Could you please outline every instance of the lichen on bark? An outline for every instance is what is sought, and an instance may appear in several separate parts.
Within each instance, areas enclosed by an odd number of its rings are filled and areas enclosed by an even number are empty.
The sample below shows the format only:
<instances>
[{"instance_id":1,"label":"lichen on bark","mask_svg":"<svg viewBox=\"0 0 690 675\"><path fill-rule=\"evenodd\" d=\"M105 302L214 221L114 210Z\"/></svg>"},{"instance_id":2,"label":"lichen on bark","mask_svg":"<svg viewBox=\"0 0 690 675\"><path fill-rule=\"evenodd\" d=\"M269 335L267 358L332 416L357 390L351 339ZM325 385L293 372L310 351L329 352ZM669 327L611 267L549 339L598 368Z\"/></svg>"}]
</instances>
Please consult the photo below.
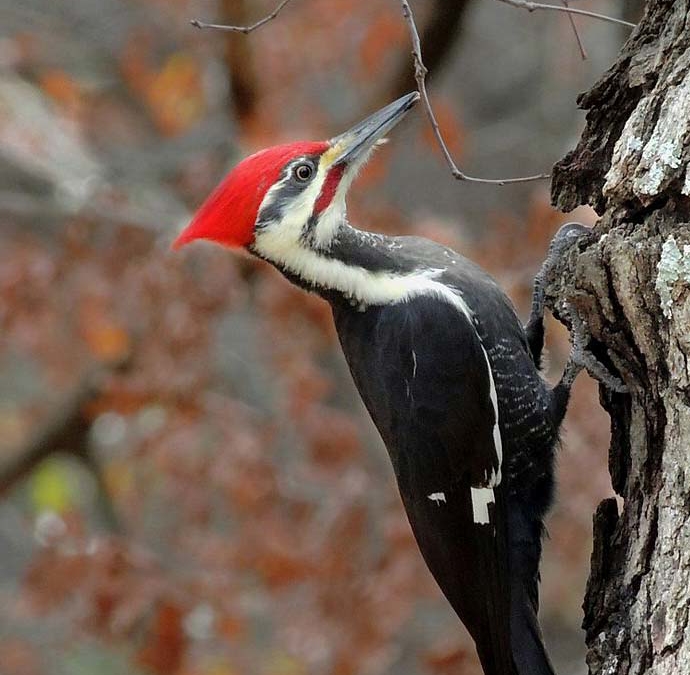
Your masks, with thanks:
<instances>
[{"instance_id":1,"label":"lichen on bark","mask_svg":"<svg viewBox=\"0 0 690 675\"><path fill-rule=\"evenodd\" d=\"M580 204L591 204L601 216L590 237L581 239L566 254L550 279L547 296L554 313L567 319L565 310L576 312L591 334L589 349L627 384L630 393L623 395L601 390L601 403L610 414L612 432L609 464L614 491L622 498L622 509L614 498L603 502L595 514L592 568L584 605L590 675L690 675L690 337L690 40L690 0L649 0L644 18L625 45L617 62L579 102L587 111L587 124L578 146L554 168L553 203L566 212Z\"/></svg>"}]
</instances>

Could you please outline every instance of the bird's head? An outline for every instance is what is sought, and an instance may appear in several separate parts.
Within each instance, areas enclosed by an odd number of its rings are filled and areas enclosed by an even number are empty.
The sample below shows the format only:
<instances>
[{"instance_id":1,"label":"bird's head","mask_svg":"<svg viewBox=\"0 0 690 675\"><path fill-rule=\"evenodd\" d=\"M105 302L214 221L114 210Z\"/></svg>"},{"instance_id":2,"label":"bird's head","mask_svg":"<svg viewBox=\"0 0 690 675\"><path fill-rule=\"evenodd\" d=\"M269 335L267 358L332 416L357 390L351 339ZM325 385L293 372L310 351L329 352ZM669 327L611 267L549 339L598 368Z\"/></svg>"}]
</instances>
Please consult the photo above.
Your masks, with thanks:
<instances>
[{"instance_id":1,"label":"bird's head","mask_svg":"<svg viewBox=\"0 0 690 675\"><path fill-rule=\"evenodd\" d=\"M370 116L346 132L328 141L314 142L299 142L272 147L247 157L230 172L199 209L192 221L175 241L172 247L176 248L198 239L208 239L232 248L245 248L275 263L283 263L303 249L326 249L338 227L345 220L345 196L352 181L375 147L389 130L397 124L420 96L415 92L401 98Z\"/></svg>"}]
</instances>

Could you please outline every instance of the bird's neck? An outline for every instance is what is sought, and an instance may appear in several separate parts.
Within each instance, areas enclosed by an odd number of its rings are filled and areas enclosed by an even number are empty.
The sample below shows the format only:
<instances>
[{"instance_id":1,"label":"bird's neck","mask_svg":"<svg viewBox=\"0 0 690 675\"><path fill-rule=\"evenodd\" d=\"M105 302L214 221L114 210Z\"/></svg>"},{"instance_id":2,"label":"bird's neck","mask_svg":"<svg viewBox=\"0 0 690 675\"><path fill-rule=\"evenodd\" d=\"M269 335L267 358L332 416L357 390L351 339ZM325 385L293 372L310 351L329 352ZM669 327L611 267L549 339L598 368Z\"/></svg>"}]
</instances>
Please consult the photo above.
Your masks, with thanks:
<instances>
[{"instance_id":1,"label":"bird's neck","mask_svg":"<svg viewBox=\"0 0 690 675\"><path fill-rule=\"evenodd\" d=\"M312 242L301 240L299 244L270 251L265 247L257 253L276 267L294 284L320 295L331 302L345 301L360 309L373 305L393 304L406 299L414 294L434 276L434 270L420 269L398 254L399 245L398 238L368 232L352 227L344 217L326 246L315 247Z\"/></svg>"}]
</instances>

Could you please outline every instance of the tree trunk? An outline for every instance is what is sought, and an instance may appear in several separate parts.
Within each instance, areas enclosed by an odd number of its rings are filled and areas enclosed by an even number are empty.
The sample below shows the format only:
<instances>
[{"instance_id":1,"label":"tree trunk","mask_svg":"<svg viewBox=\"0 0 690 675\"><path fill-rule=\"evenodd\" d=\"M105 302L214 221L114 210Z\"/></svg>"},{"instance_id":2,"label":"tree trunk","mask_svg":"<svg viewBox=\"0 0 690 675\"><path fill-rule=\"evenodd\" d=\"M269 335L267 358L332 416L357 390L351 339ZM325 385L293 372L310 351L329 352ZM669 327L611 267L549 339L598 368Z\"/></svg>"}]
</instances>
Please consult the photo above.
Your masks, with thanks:
<instances>
[{"instance_id":1,"label":"tree trunk","mask_svg":"<svg viewBox=\"0 0 690 675\"><path fill-rule=\"evenodd\" d=\"M621 512L615 499L604 500L595 514L592 566L584 607L590 675L690 675L690 294L690 0L649 0L643 19L622 50L618 61L578 103L589 112L580 144L554 168L553 203L565 212L581 204L591 204L601 216L591 238L570 248L550 281L549 302L555 314L567 323L577 314L591 334L589 349L628 385L629 394L612 394L601 388L601 402L611 417L612 436L609 463L613 487L623 500Z\"/></svg>"}]
</instances>

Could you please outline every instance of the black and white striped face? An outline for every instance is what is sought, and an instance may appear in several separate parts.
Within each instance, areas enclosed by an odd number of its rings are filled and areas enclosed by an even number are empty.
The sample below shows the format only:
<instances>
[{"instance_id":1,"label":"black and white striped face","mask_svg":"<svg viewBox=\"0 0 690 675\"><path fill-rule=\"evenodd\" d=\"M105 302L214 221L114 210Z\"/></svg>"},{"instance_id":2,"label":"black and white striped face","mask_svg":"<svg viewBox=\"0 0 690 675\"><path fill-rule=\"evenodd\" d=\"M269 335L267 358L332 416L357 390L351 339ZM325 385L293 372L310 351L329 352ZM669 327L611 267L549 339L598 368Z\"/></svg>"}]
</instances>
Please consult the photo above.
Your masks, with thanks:
<instances>
[{"instance_id":1,"label":"black and white striped face","mask_svg":"<svg viewBox=\"0 0 690 675\"><path fill-rule=\"evenodd\" d=\"M265 194L258 210L253 242L248 248L259 256L307 280L316 280L322 272L323 256L329 249L339 229L346 221L346 194L353 180L383 137L406 113L419 97L416 92L400 99L369 117L348 131L324 144L313 144L308 151L293 156L283 166L279 176Z\"/></svg>"},{"instance_id":2,"label":"black and white striped face","mask_svg":"<svg viewBox=\"0 0 690 675\"><path fill-rule=\"evenodd\" d=\"M327 249L340 224L345 221L346 207L345 200L347 189L362 162L354 166L333 162L340 153L338 146L330 146L324 152L300 155L288 162L282 170L279 178L267 192L259 208L256 225L254 242L249 249L266 259L277 264L289 263L304 248L317 251Z\"/></svg>"},{"instance_id":3,"label":"black and white striped face","mask_svg":"<svg viewBox=\"0 0 690 675\"><path fill-rule=\"evenodd\" d=\"M415 92L404 97L375 113L348 131L328 141L316 142L298 142L268 148L246 158L231 171L201 206L190 223L172 244L176 249L198 239L210 240L232 248L245 248L285 270L301 276L307 271L314 256L328 250L338 229L345 221L345 195L357 172L383 137L406 113L420 96Z\"/></svg>"}]
</instances>

